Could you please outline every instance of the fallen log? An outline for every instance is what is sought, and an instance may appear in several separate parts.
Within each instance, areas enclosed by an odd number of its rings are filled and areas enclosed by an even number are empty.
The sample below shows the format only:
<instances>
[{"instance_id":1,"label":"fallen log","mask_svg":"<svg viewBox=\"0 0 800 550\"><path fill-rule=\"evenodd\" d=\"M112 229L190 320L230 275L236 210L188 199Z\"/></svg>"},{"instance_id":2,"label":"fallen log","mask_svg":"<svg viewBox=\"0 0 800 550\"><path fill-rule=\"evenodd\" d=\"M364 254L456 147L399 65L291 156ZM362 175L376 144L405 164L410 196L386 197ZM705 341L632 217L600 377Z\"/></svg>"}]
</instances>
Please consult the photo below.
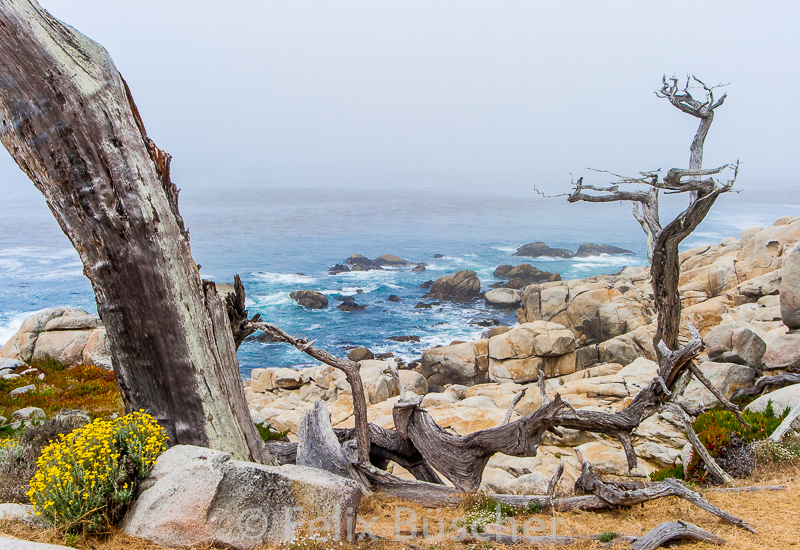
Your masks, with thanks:
<instances>
[{"instance_id":1,"label":"fallen log","mask_svg":"<svg viewBox=\"0 0 800 550\"><path fill-rule=\"evenodd\" d=\"M626 491L620 491L599 479L588 462L584 462L582 474L576 484L588 493L594 494L613 506L630 506L669 496L677 496L726 521L753 533L758 533L747 522L734 516L715 506L702 497L699 493L690 490L674 479L670 478L642 489Z\"/></svg>"},{"instance_id":2,"label":"fallen log","mask_svg":"<svg viewBox=\"0 0 800 550\"><path fill-rule=\"evenodd\" d=\"M683 521L677 521L673 522L665 522L659 525L635 541L631 546L631 550L652 550L659 547L672 540L691 540L720 545L726 544L725 540L702 529L690 523Z\"/></svg>"}]
</instances>

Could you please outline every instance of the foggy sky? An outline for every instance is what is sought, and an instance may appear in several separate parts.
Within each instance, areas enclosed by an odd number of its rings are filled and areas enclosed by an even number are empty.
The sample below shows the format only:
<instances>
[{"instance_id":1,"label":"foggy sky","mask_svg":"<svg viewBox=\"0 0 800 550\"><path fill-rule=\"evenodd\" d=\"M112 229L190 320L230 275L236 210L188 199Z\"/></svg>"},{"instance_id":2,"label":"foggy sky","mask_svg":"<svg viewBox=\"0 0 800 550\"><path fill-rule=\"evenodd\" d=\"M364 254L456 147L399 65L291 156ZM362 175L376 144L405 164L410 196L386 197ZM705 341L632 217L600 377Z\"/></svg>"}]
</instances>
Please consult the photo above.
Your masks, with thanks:
<instances>
[{"instance_id":1,"label":"foggy sky","mask_svg":"<svg viewBox=\"0 0 800 550\"><path fill-rule=\"evenodd\" d=\"M213 183L222 187L278 178L347 179L387 186L397 178L423 178L454 186L461 179L513 178L555 192L567 190L571 171L578 177L592 166L623 172L688 166L688 148L698 122L654 95L663 75L694 73L709 83L730 82L727 102L719 108L706 145L705 168L741 159L740 188L798 180L794 159L800 148L797 57L800 5L796 2L655 2L414 0L258 1L159 1L41 0L52 14L106 47L131 88L151 138L173 156L173 178L186 192L196 185ZM0 187L5 193L37 193L5 152L0 153Z\"/></svg>"}]
</instances>

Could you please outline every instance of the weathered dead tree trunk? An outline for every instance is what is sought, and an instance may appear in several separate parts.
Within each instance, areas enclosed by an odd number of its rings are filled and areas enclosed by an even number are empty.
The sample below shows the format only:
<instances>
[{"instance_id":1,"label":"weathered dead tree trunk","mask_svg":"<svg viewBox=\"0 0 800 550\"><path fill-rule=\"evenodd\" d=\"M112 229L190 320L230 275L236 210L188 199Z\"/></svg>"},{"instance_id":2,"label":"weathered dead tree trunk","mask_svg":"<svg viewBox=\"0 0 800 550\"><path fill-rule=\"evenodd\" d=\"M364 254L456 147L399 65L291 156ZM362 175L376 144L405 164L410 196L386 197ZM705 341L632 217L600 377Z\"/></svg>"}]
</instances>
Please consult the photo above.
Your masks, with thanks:
<instances>
[{"instance_id":1,"label":"weathered dead tree trunk","mask_svg":"<svg viewBox=\"0 0 800 550\"><path fill-rule=\"evenodd\" d=\"M143 408L164 425L173 443L196 444L230 452L235 458L272 462L251 421L243 389L229 317L213 283L203 283L191 255L187 232L177 209L178 190L170 180L170 158L149 139L131 95L108 53L99 45L50 16L34 0L9 0L0 2L0 138L17 163L40 190L61 227L78 252L96 295L98 312L107 330L116 378L127 410Z\"/></svg>"},{"instance_id":2,"label":"weathered dead tree trunk","mask_svg":"<svg viewBox=\"0 0 800 550\"><path fill-rule=\"evenodd\" d=\"M684 112L700 119L700 125L690 148L689 170L673 168L662 179L660 171L643 172L637 177L625 177L612 174L620 179L608 188L583 184L583 178L579 178L572 193L568 195L568 201L605 202L630 201L634 203L633 214L642 227L648 239L648 258L651 264L651 281L654 294L654 305L658 318L654 343L664 342L670 349L677 349L680 328L681 306L678 287L680 274L679 245L702 222L719 195L732 189L738 170L738 161L734 166L734 178L723 184L710 177L723 171L728 165L709 170L702 170L703 146L717 107L721 106L726 99L725 95L715 101L713 88L695 78L691 78L704 89L705 101L695 100L689 91L690 79L681 90L675 77L668 80L664 78L662 87L656 95L668 99L672 105ZM669 193L690 193L689 206L674 220L662 228L659 215L659 190ZM637 185L650 189L631 191L621 191L619 186L624 184Z\"/></svg>"}]
</instances>

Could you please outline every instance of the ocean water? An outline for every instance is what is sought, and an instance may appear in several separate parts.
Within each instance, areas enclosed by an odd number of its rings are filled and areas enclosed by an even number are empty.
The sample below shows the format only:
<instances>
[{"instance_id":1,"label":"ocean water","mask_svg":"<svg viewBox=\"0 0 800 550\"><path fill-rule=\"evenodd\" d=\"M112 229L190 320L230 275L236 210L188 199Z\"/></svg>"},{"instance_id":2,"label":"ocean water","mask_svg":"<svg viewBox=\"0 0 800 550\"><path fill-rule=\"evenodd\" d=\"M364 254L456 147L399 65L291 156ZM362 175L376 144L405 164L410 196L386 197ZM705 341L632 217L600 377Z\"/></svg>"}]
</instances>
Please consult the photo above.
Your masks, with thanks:
<instances>
[{"instance_id":1,"label":"ocean water","mask_svg":"<svg viewBox=\"0 0 800 550\"><path fill-rule=\"evenodd\" d=\"M190 231L193 254L205 278L226 283L240 273L247 291L249 310L293 333L317 340L317 345L342 356L350 346L366 346L376 352L391 352L409 361L418 358L424 348L477 337L487 329L479 322L490 320L505 324L515 322L514 311L486 307L480 299L468 304L444 303L431 309L414 309L426 291L419 284L462 269L475 269L486 291L494 281L492 271L501 264L532 263L541 269L560 273L564 279L616 272L626 266L646 264L645 238L626 203L568 204L564 198L546 199L536 194L531 183L512 178L347 180L333 179L248 181L186 185L179 206ZM4 343L30 314L46 307L69 306L95 311L94 297L78 257L39 196L33 198L0 188L0 344ZM777 185L723 195L698 230L684 242L684 249L737 236L747 227L769 225L780 216L800 214L789 185ZM306 356L284 344L251 342L242 344L239 353L242 374L246 379L253 368L275 366L300 367L313 364ZM552 247L575 249L584 242L614 245L634 251L636 256L604 256L570 259L522 258L511 255L520 245L542 240ZM428 263L426 272L416 273L407 268L328 275L328 268L356 253L372 258L391 253L410 261ZM312 289L328 295L330 306L323 310L305 310L289 298L290 291ZM341 296L352 296L367 308L362 311L346 312L335 309ZM662 207L662 218L680 211L681 204L674 198ZM397 343L387 338L394 336L419 336L420 342ZM388 302L391 294L401 297L401 302Z\"/></svg>"}]
</instances>

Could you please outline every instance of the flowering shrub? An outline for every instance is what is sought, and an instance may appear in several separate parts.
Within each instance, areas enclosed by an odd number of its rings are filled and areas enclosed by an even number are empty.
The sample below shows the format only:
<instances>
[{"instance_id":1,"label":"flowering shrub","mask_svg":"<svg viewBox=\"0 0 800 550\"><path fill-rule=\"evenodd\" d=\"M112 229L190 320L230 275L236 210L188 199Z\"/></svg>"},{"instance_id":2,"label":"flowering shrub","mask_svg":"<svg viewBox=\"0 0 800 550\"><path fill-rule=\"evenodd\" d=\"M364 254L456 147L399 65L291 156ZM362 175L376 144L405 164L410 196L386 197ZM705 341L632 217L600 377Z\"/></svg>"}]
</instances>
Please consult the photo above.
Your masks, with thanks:
<instances>
[{"instance_id":1,"label":"flowering shrub","mask_svg":"<svg viewBox=\"0 0 800 550\"><path fill-rule=\"evenodd\" d=\"M28 493L37 515L42 515L51 525L72 528L80 525L89 531L98 531L106 528L117 519L126 504L132 499L135 484L150 473L158 456L166 449L167 435L152 417L141 411L132 413L112 421L99 419L68 434L61 435L58 440L44 448L36 464L36 473L31 481Z\"/></svg>"}]
</instances>

